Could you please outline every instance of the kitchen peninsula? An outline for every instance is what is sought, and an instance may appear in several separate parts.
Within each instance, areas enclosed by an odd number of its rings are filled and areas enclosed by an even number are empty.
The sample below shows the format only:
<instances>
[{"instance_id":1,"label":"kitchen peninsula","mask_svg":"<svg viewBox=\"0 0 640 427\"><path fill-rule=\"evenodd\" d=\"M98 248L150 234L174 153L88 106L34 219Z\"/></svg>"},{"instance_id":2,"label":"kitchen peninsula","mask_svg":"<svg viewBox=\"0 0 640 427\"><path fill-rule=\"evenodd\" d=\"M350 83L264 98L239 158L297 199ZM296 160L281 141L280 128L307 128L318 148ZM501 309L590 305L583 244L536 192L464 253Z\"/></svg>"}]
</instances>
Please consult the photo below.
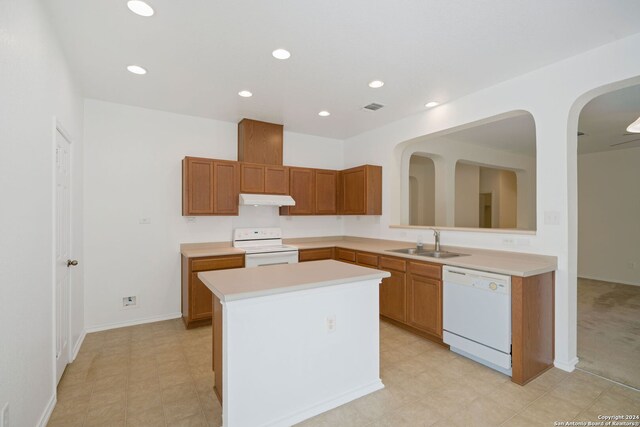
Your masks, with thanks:
<instances>
[{"instance_id":1,"label":"kitchen peninsula","mask_svg":"<svg viewBox=\"0 0 640 427\"><path fill-rule=\"evenodd\" d=\"M260 425L290 425L331 409L384 387L380 379L379 364L379 283L390 273L331 260L324 260L297 264L273 265L264 267L200 272L197 277L213 292L213 362L215 374L215 391L223 406L223 426Z\"/></svg>"}]
</instances>

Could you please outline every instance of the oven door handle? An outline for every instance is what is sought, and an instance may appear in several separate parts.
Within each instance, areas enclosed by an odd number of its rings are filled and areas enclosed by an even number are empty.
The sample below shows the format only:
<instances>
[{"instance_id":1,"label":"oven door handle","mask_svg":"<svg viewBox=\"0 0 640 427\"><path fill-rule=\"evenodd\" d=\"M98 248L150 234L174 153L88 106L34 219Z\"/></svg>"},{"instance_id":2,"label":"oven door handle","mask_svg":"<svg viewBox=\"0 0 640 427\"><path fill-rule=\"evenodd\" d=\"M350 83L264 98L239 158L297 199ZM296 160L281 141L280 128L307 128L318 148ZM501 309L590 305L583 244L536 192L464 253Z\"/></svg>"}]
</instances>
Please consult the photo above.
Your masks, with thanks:
<instances>
[{"instance_id":1,"label":"oven door handle","mask_svg":"<svg viewBox=\"0 0 640 427\"><path fill-rule=\"evenodd\" d=\"M256 259L260 258L264 258L277 257L284 255L289 255L296 254L299 252L297 251L279 251L281 252L262 253L246 254L245 253L246 257L256 258Z\"/></svg>"}]
</instances>

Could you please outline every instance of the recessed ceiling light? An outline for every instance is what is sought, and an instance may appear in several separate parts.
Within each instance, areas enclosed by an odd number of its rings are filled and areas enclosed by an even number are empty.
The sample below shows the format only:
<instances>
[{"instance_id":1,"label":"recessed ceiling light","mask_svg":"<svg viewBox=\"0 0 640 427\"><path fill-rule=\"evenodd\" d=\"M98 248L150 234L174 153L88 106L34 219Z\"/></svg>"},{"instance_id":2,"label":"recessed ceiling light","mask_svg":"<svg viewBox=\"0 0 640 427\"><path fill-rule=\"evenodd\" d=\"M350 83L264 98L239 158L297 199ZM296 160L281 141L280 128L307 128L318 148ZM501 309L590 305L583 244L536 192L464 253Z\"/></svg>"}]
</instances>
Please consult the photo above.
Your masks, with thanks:
<instances>
[{"instance_id":1,"label":"recessed ceiling light","mask_svg":"<svg viewBox=\"0 0 640 427\"><path fill-rule=\"evenodd\" d=\"M631 124L626 128L627 132L634 133L640 133L640 117L638 117L638 119Z\"/></svg>"},{"instance_id":2,"label":"recessed ceiling light","mask_svg":"<svg viewBox=\"0 0 640 427\"><path fill-rule=\"evenodd\" d=\"M284 49L277 49L273 51L272 54L275 58L283 60L290 58L291 54L290 52Z\"/></svg>"},{"instance_id":3,"label":"recessed ceiling light","mask_svg":"<svg viewBox=\"0 0 640 427\"><path fill-rule=\"evenodd\" d=\"M140 66L136 65L129 65L128 67L127 65L127 70L132 73L139 75L143 75L147 73L147 70L144 68Z\"/></svg>"},{"instance_id":4,"label":"recessed ceiling light","mask_svg":"<svg viewBox=\"0 0 640 427\"><path fill-rule=\"evenodd\" d=\"M426 102L425 107L430 108L432 108L439 105L439 103L434 101L432 101L427 103Z\"/></svg>"},{"instance_id":5,"label":"recessed ceiling light","mask_svg":"<svg viewBox=\"0 0 640 427\"><path fill-rule=\"evenodd\" d=\"M319 116L324 117L330 116L330 112L323 110L318 113Z\"/></svg>"},{"instance_id":6,"label":"recessed ceiling light","mask_svg":"<svg viewBox=\"0 0 640 427\"><path fill-rule=\"evenodd\" d=\"M372 88L379 88L383 86L384 84L384 82L379 80L374 80L369 83L368 86Z\"/></svg>"},{"instance_id":7,"label":"recessed ceiling light","mask_svg":"<svg viewBox=\"0 0 640 427\"><path fill-rule=\"evenodd\" d=\"M239 96L247 98L252 96L253 95L252 92L245 90L243 90L239 92L238 93Z\"/></svg>"},{"instance_id":8,"label":"recessed ceiling light","mask_svg":"<svg viewBox=\"0 0 640 427\"><path fill-rule=\"evenodd\" d=\"M127 6L130 10L138 15L145 17L149 17L153 15L154 11L152 7L143 1L139 0L130 0L127 2Z\"/></svg>"}]
</instances>

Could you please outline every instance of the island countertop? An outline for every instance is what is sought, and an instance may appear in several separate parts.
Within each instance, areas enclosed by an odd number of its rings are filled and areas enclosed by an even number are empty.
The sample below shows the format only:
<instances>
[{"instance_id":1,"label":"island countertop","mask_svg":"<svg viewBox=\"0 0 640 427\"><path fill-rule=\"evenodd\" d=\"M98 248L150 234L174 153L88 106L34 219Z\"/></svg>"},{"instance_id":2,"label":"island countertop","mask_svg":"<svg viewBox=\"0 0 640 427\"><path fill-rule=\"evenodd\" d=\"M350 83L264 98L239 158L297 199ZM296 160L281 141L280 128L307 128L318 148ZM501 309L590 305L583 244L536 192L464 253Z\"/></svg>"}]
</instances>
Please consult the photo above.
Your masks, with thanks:
<instances>
[{"instance_id":1,"label":"island countertop","mask_svg":"<svg viewBox=\"0 0 640 427\"><path fill-rule=\"evenodd\" d=\"M202 272L198 273L198 278L223 302L231 301L317 288L374 279L380 279L391 276L389 272L354 265L332 260L325 260L302 263L270 265L252 268L242 268Z\"/></svg>"}]
</instances>

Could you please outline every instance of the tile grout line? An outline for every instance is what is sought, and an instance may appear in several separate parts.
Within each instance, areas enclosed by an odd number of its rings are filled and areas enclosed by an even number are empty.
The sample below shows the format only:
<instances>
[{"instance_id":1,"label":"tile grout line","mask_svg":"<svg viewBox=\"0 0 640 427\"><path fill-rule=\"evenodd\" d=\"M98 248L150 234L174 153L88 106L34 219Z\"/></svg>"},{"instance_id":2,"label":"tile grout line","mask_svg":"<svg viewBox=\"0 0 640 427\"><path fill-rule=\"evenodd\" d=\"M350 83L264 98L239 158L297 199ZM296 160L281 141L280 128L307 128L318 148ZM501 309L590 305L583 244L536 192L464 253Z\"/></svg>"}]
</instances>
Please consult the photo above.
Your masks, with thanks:
<instances>
[{"instance_id":1,"label":"tile grout line","mask_svg":"<svg viewBox=\"0 0 640 427\"><path fill-rule=\"evenodd\" d=\"M503 422L500 426L506 425L506 423L517 416L521 414L528 408L536 402L541 399L547 395L559 384L561 380L559 380L551 387L540 395L540 396L532 401L528 404L527 404L519 410L512 416Z\"/></svg>"},{"instance_id":2,"label":"tile grout line","mask_svg":"<svg viewBox=\"0 0 640 427\"><path fill-rule=\"evenodd\" d=\"M634 387L602 376L586 370L576 367L575 369L590 375L594 376L621 386L635 391L640 392L640 389Z\"/></svg>"}]
</instances>

